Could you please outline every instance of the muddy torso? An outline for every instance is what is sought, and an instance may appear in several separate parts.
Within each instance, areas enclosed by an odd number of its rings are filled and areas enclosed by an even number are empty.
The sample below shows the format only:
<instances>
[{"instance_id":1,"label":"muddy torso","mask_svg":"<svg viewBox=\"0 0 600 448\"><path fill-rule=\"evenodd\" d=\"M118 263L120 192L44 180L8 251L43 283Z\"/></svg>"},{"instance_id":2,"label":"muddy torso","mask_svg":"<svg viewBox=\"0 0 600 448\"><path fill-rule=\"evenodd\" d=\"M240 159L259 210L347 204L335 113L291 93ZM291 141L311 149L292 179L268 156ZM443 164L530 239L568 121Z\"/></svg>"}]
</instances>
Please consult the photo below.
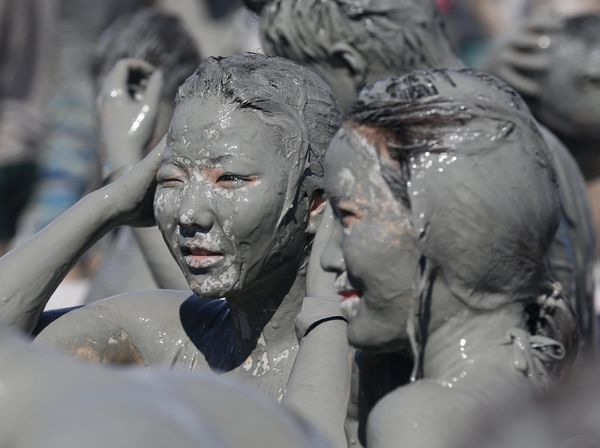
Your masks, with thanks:
<instances>
[{"instance_id":1,"label":"muddy torso","mask_svg":"<svg viewBox=\"0 0 600 448\"><path fill-rule=\"evenodd\" d=\"M194 371L209 368L215 372L233 376L250 383L277 399L282 399L298 348L297 342L293 333L281 342L267 345L261 334L257 340L241 338L234 328L231 314L226 300L201 300L188 292L163 290L130 294L104 300L64 315L46 328L35 341L57 347L76 357L103 364L141 365Z\"/></svg>"}]
</instances>

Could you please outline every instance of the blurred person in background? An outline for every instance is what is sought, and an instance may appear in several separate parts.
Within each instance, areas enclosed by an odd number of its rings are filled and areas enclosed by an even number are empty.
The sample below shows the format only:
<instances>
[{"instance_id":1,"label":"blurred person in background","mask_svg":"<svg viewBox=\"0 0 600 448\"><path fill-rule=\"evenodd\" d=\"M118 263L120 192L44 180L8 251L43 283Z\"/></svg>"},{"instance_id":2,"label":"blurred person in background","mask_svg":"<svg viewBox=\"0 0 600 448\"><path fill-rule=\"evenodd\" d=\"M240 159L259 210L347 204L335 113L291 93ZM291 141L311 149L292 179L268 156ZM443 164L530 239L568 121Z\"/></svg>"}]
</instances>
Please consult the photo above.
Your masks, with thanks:
<instances>
[{"instance_id":1,"label":"blurred person in background","mask_svg":"<svg viewBox=\"0 0 600 448\"><path fill-rule=\"evenodd\" d=\"M90 69L91 57L99 36L114 19L125 13L135 11L146 4L146 0L108 0L99 2L92 0L56 0L55 38L51 45L50 60L46 69L41 73L48 84L47 106L43 116L47 123L46 132L40 141L37 173L30 199L16 225L16 234L11 246L19 245L43 228L83 196L88 191L98 186L100 179L100 170L96 149L95 100ZM54 298L57 306L76 304L82 302L88 287L86 278L96 267L99 258L91 251L73 270Z\"/></svg>"},{"instance_id":2,"label":"blurred person in background","mask_svg":"<svg viewBox=\"0 0 600 448\"><path fill-rule=\"evenodd\" d=\"M511 84L526 100L537 119L555 133L572 153L585 177L593 215L596 235L600 232L600 125L600 0L582 0L571 2L547 2L535 9L530 18L499 38L487 61L487 68ZM596 312L600 311L600 294L596 290ZM595 274L598 285L600 273L597 265ZM600 246L596 246L596 256L600 251Z\"/></svg>"},{"instance_id":3,"label":"blurred person in background","mask_svg":"<svg viewBox=\"0 0 600 448\"><path fill-rule=\"evenodd\" d=\"M440 8L445 15L449 26L449 33L459 55L468 66L484 67L486 63L486 56L494 40L506 34L514 33L517 28L525 21L534 17L547 16L566 16L589 12L600 11L600 0L446 0L436 0Z\"/></svg>"},{"instance_id":4,"label":"blurred person in background","mask_svg":"<svg viewBox=\"0 0 600 448\"><path fill-rule=\"evenodd\" d=\"M89 70L90 58L99 36L114 19L123 13L132 11L144 5L144 0L111 0L99 2L92 0L61 0L57 5L58 10L57 33L53 70L44 74L51 79L52 89L46 116L49 120L48 134L42 143L37 184L32 200L19 224L17 244L40 230L83 196L99 179L98 163L96 157L96 134L94 112L95 101L91 77Z\"/></svg>"},{"instance_id":5,"label":"blurred person in background","mask_svg":"<svg viewBox=\"0 0 600 448\"><path fill-rule=\"evenodd\" d=\"M228 56L246 51L256 52L260 47L258 32L258 21L242 4L242 0L155 0L155 6L165 11L176 15L181 19L189 33L193 36L201 53L205 56Z\"/></svg>"},{"instance_id":6,"label":"blurred person in background","mask_svg":"<svg viewBox=\"0 0 600 448\"><path fill-rule=\"evenodd\" d=\"M0 196L3 208L0 218L0 254L4 253L15 234L17 221L28 200L35 185L36 168L41 139L45 129L46 118L43 109L50 86L48 75L52 63L55 26L55 2L51 0L42 2L33 0L0 0Z\"/></svg>"}]
</instances>

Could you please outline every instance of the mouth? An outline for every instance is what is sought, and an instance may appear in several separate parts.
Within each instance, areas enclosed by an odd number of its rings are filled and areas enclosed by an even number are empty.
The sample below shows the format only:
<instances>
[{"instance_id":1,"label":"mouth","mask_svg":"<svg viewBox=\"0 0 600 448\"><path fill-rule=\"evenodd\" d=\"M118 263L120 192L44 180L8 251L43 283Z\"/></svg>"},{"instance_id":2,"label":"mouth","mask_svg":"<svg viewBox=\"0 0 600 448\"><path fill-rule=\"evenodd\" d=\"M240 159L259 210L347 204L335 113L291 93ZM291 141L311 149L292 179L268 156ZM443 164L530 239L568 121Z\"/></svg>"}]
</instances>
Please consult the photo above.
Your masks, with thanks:
<instances>
[{"instance_id":1,"label":"mouth","mask_svg":"<svg viewBox=\"0 0 600 448\"><path fill-rule=\"evenodd\" d=\"M340 308L341 313L349 320L355 317L357 313L357 308L363 293L350 285L346 272L344 272L335 279L334 287L337 293L341 297Z\"/></svg>"},{"instance_id":2,"label":"mouth","mask_svg":"<svg viewBox=\"0 0 600 448\"><path fill-rule=\"evenodd\" d=\"M215 266L221 263L225 258L223 253L216 249L192 245L181 246L181 251L187 265L193 269L207 269Z\"/></svg>"},{"instance_id":3,"label":"mouth","mask_svg":"<svg viewBox=\"0 0 600 448\"><path fill-rule=\"evenodd\" d=\"M344 302L349 300L353 300L358 299L359 301L361 297L361 293L357 290L348 290L346 291L341 292L338 294L342 297L341 302Z\"/></svg>"}]
</instances>

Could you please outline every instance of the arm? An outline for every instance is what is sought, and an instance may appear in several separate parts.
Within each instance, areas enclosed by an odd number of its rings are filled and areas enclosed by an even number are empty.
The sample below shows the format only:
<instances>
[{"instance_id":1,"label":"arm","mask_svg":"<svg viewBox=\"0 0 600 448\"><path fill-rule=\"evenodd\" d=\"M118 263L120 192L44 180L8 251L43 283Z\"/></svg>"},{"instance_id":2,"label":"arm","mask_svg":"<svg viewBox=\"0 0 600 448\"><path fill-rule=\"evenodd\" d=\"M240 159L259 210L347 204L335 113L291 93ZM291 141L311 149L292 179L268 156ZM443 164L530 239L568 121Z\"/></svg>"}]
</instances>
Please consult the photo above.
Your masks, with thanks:
<instances>
[{"instance_id":1,"label":"arm","mask_svg":"<svg viewBox=\"0 0 600 448\"><path fill-rule=\"evenodd\" d=\"M160 161L163 141L150 154L126 175L109 185L86 196L52 223L28 241L0 259L0 322L29 333L35 328L40 316L50 297L65 276L86 250L111 229L120 224L153 224L152 200L154 195L155 177ZM159 71L150 76L145 93L145 100L137 102L138 113L130 123L123 122L113 123L116 128L126 126L135 131L129 135L134 138L137 132L147 132L147 128L152 128L155 111L150 105L155 103L162 84ZM109 110L104 106L117 104L128 91L115 87L117 80L128 76L120 62L109 75L99 99L103 112ZM120 144L117 140L110 144Z\"/></svg>"},{"instance_id":2,"label":"arm","mask_svg":"<svg viewBox=\"0 0 600 448\"><path fill-rule=\"evenodd\" d=\"M101 189L89 194L35 236L0 259L0 323L29 333L34 329L49 298L69 271L90 246L117 225L133 223L147 224L152 222L153 181L160 161L163 142L127 175Z\"/></svg>"},{"instance_id":3,"label":"arm","mask_svg":"<svg viewBox=\"0 0 600 448\"><path fill-rule=\"evenodd\" d=\"M351 357L346 335L346 322L335 320L317 326L308 336L302 339L292 372L288 381L284 403L325 434L335 447L346 447L347 443L344 428L348 405L351 367Z\"/></svg>"},{"instance_id":4,"label":"arm","mask_svg":"<svg viewBox=\"0 0 600 448\"><path fill-rule=\"evenodd\" d=\"M284 403L293 409L309 422L322 431L336 447L346 447L347 443L344 429L350 388L351 356L346 334L346 323L342 320L330 320L314 326L315 323L325 318L340 315L339 306L340 298L333 290L333 276L320 268L320 256L328 237L333 219L331 210L328 206L314 241L309 264L307 279L307 292L318 297L305 297L302 310L296 320L297 333L301 340L299 349L287 387ZM307 330L312 327L311 331L306 335Z\"/></svg>"},{"instance_id":5,"label":"arm","mask_svg":"<svg viewBox=\"0 0 600 448\"><path fill-rule=\"evenodd\" d=\"M0 258L0 322L11 327L30 333L36 325L43 310L52 294L69 271L85 251L110 229L116 216L110 205L111 194L101 190L87 196L26 243Z\"/></svg>"}]
</instances>

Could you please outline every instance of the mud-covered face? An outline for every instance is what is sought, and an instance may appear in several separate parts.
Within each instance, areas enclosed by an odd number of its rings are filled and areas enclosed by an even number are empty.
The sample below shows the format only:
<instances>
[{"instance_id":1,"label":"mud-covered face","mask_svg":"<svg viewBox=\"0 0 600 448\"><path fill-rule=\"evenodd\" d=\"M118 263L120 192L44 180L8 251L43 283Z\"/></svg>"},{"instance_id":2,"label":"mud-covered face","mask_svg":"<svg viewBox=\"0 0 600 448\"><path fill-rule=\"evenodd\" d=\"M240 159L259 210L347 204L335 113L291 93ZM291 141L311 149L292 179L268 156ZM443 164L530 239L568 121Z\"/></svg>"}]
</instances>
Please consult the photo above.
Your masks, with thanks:
<instances>
[{"instance_id":1,"label":"mud-covered face","mask_svg":"<svg viewBox=\"0 0 600 448\"><path fill-rule=\"evenodd\" d=\"M397 349L407 338L406 324L416 298L416 285L419 259L415 234L408 209L394 197L382 175L380 163L375 148L362 136L353 130L341 129L331 142L325 162L325 187L327 196L335 210L336 222L322 259L324 269L337 272L337 289L343 298L341 308L349 319L348 337L351 344L358 348L381 351Z\"/></svg>"},{"instance_id":2,"label":"mud-covered face","mask_svg":"<svg viewBox=\"0 0 600 448\"><path fill-rule=\"evenodd\" d=\"M260 277L273 257L286 250L301 252L297 247L289 247L289 225L301 228L304 222L294 222L277 226L283 208L289 172L284 162L282 140L275 127L265 124L254 111L234 109L231 105L194 99L189 99L176 107L168 137L164 159L157 175L158 184L154 204L156 220L165 240L194 292L205 297L221 297L242 289Z\"/></svg>"}]
</instances>

